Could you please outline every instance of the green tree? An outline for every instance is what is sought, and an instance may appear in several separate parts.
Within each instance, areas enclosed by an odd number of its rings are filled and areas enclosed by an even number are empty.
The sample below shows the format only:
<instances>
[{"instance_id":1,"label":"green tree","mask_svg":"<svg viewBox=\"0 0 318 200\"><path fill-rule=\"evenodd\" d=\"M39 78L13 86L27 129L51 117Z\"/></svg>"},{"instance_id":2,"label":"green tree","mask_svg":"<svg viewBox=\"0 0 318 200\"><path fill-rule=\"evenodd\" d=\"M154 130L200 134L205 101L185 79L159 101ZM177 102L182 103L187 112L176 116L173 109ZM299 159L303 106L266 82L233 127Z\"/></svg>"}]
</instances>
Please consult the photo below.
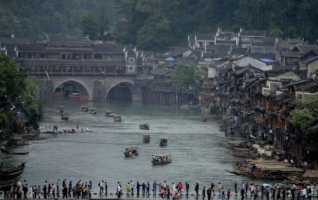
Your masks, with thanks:
<instances>
[{"instance_id":1,"label":"green tree","mask_svg":"<svg viewBox=\"0 0 318 200\"><path fill-rule=\"evenodd\" d=\"M291 112L292 120L291 122L293 126L300 129L305 137L306 141L318 143L318 135L317 128L314 127L318 124L318 99L314 98L304 98L306 99L297 100L296 106L294 110Z\"/></svg>"},{"instance_id":2,"label":"green tree","mask_svg":"<svg viewBox=\"0 0 318 200\"><path fill-rule=\"evenodd\" d=\"M15 112L22 111L26 116L28 125L35 127L37 126L38 122L41 118L43 110L42 104L35 100L38 90L38 86L37 79L33 77L27 77L27 75L22 69L18 67L14 61L7 56L1 53L0 56L0 138L8 134L17 132L20 133L24 127L23 123L15 118ZM16 105L14 109L12 105Z\"/></svg>"},{"instance_id":3,"label":"green tree","mask_svg":"<svg viewBox=\"0 0 318 200\"><path fill-rule=\"evenodd\" d=\"M26 87L24 80L26 76L26 74L21 71L17 66L13 60L12 60L7 56L1 53L0 56L0 95L2 96L6 96L6 99L11 102L15 101L21 96L24 91Z\"/></svg>"},{"instance_id":4,"label":"green tree","mask_svg":"<svg viewBox=\"0 0 318 200\"><path fill-rule=\"evenodd\" d=\"M98 14L97 14L99 25L99 36L100 38L104 35L105 31L109 30L109 21L107 15L107 11L105 3L103 3L99 6L98 10Z\"/></svg>"},{"instance_id":5,"label":"green tree","mask_svg":"<svg viewBox=\"0 0 318 200\"><path fill-rule=\"evenodd\" d=\"M199 72L199 68L196 66L192 64L186 65L188 64L178 63L175 68L174 71L174 73L172 77L173 83L175 84L179 87L183 89L187 89L190 87L188 86L193 86L197 85L200 76Z\"/></svg>"},{"instance_id":6,"label":"green tree","mask_svg":"<svg viewBox=\"0 0 318 200\"><path fill-rule=\"evenodd\" d=\"M98 21L94 13L92 12L88 12L83 15L82 14L81 21L81 29L83 37L88 35L90 39L95 40L97 39L98 33Z\"/></svg>"}]
</instances>

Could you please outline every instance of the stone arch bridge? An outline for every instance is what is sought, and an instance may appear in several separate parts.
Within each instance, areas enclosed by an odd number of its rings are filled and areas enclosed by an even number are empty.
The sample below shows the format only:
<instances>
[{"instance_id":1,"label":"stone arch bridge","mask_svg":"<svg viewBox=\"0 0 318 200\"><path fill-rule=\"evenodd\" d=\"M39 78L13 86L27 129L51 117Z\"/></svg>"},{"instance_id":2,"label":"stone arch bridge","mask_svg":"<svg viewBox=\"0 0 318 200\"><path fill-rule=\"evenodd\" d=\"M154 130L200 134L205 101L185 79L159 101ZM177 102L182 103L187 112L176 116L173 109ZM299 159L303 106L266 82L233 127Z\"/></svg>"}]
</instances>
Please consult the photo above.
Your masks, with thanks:
<instances>
[{"instance_id":1,"label":"stone arch bridge","mask_svg":"<svg viewBox=\"0 0 318 200\"><path fill-rule=\"evenodd\" d=\"M61 76L51 76L49 80L48 79L39 77L40 85L40 96L45 99L49 99L59 86L63 85L65 83L70 82L75 85L76 85L80 92L88 94L88 100L93 101L106 101L108 95L111 89L119 85L123 85L129 88L131 92L133 101L140 101L139 89L135 86L134 81L134 76L106 76L102 77L98 76L82 76L66 75Z\"/></svg>"}]
</instances>

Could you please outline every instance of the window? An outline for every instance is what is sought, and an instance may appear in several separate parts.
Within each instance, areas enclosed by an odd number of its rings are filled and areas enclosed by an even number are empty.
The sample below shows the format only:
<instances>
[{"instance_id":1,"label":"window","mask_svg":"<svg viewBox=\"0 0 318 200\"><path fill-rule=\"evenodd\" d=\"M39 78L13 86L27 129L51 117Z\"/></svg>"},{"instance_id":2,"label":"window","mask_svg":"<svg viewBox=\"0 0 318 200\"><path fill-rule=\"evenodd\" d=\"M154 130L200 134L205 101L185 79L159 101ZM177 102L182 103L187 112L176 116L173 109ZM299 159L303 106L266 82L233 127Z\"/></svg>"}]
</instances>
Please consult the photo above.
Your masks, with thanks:
<instances>
[{"instance_id":1,"label":"window","mask_svg":"<svg viewBox=\"0 0 318 200\"><path fill-rule=\"evenodd\" d=\"M83 58L86 59L91 59L92 57L92 55L90 54L84 54Z\"/></svg>"},{"instance_id":2,"label":"window","mask_svg":"<svg viewBox=\"0 0 318 200\"><path fill-rule=\"evenodd\" d=\"M95 54L94 57L96 59L101 59L102 57L102 55L100 54Z\"/></svg>"},{"instance_id":3,"label":"window","mask_svg":"<svg viewBox=\"0 0 318 200\"><path fill-rule=\"evenodd\" d=\"M86 70L89 71L93 70L92 69L91 66L86 66Z\"/></svg>"},{"instance_id":4,"label":"window","mask_svg":"<svg viewBox=\"0 0 318 200\"><path fill-rule=\"evenodd\" d=\"M261 53L261 48L254 48L254 53Z\"/></svg>"},{"instance_id":5,"label":"window","mask_svg":"<svg viewBox=\"0 0 318 200\"><path fill-rule=\"evenodd\" d=\"M272 53L272 48L266 48L266 53Z\"/></svg>"},{"instance_id":6,"label":"window","mask_svg":"<svg viewBox=\"0 0 318 200\"><path fill-rule=\"evenodd\" d=\"M134 71L134 67L129 67L128 70L130 71Z\"/></svg>"},{"instance_id":7,"label":"window","mask_svg":"<svg viewBox=\"0 0 318 200\"><path fill-rule=\"evenodd\" d=\"M46 59L48 57L47 54L41 54L40 57L42 59Z\"/></svg>"},{"instance_id":8,"label":"window","mask_svg":"<svg viewBox=\"0 0 318 200\"><path fill-rule=\"evenodd\" d=\"M35 58L35 54L31 53L29 53L28 58L30 59L34 59Z\"/></svg>"},{"instance_id":9,"label":"window","mask_svg":"<svg viewBox=\"0 0 318 200\"><path fill-rule=\"evenodd\" d=\"M81 54L73 54L72 57L74 59L81 59Z\"/></svg>"},{"instance_id":10,"label":"window","mask_svg":"<svg viewBox=\"0 0 318 200\"><path fill-rule=\"evenodd\" d=\"M76 66L76 71L80 71L81 70L81 66Z\"/></svg>"},{"instance_id":11,"label":"window","mask_svg":"<svg viewBox=\"0 0 318 200\"><path fill-rule=\"evenodd\" d=\"M113 55L109 55L109 59L112 60L114 56Z\"/></svg>"},{"instance_id":12,"label":"window","mask_svg":"<svg viewBox=\"0 0 318 200\"><path fill-rule=\"evenodd\" d=\"M62 54L62 59L70 59L71 57L71 55L69 54Z\"/></svg>"}]
</instances>

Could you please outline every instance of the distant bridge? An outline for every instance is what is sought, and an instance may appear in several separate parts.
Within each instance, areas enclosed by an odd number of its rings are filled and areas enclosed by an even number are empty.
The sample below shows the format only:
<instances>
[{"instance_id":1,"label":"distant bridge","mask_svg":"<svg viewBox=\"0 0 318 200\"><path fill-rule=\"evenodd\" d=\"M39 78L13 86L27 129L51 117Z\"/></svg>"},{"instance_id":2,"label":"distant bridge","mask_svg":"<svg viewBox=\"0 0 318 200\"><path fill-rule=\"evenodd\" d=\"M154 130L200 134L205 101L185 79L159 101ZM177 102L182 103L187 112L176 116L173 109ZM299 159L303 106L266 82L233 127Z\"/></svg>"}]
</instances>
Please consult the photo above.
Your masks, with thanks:
<instances>
[{"instance_id":1,"label":"distant bridge","mask_svg":"<svg viewBox=\"0 0 318 200\"><path fill-rule=\"evenodd\" d=\"M50 99L55 92L65 84L70 84L76 87L80 94L87 94L89 101L105 101L108 97L111 90L112 89L120 86L128 88L131 93L131 97L132 101L139 101L140 99L139 88L136 87L134 83L134 75L123 72L108 72L106 73L98 67L98 70L93 67L88 72L83 69L79 69L77 73L76 71L71 69L52 72L51 68L45 69L39 69L27 70L27 73L38 77L40 82L40 97L44 99Z\"/></svg>"}]
</instances>

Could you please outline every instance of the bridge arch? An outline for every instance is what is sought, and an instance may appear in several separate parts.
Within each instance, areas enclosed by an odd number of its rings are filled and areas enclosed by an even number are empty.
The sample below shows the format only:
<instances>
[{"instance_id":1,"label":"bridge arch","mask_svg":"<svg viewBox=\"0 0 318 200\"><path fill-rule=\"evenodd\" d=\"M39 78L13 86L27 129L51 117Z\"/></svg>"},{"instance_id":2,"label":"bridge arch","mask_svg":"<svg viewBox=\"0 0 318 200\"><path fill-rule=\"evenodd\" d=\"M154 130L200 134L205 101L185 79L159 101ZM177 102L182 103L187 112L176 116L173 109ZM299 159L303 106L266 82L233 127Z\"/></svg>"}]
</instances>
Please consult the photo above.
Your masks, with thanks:
<instances>
[{"instance_id":1,"label":"bridge arch","mask_svg":"<svg viewBox=\"0 0 318 200\"><path fill-rule=\"evenodd\" d=\"M122 89L126 88L129 90L127 91L126 89L125 95L128 95L124 97L120 100L127 100L131 101L133 100L133 96L135 92L135 89L134 82L129 80L122 80L124 81L119 81L110 85L106 91L104 100L108 100L112 97L110 96L114 96L114 90L117 88L122 88Z\"/></svg>"},{"instance_id":2,"label":"bridge arch","mask_svg":"<svg viewBox=\"0 0 318 200\"><path fill-rule=\"evenodd\" d=\"M57 89L57 88L66 83L68 83L76 87L76 88L80 93L88 96L88 100L91 100L92 98L92 88L90 88L88 84L81 80L77 79L70 78L66 78L66 79L55 80L53 86L53 94Z\"/></svg>"}]
</instances>

